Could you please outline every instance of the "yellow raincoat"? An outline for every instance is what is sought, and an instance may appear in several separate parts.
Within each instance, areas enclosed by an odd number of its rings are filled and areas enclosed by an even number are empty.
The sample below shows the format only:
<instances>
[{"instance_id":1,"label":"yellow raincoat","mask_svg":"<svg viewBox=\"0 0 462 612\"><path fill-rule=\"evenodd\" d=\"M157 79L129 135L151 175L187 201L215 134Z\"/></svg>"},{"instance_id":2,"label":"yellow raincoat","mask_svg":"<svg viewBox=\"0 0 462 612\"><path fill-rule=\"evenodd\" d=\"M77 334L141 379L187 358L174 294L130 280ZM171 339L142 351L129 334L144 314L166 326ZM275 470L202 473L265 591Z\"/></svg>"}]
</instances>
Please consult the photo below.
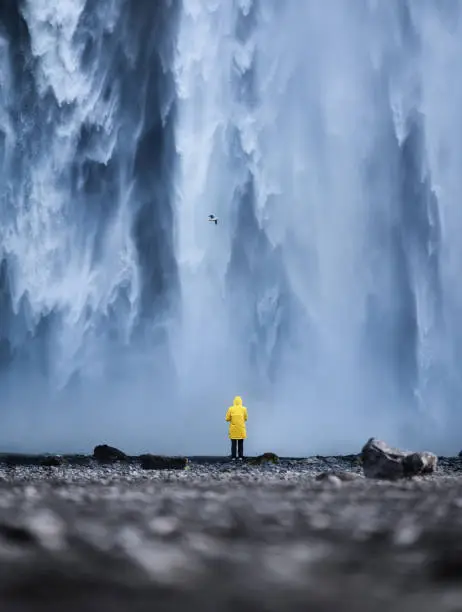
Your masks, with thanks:
<instances>
[{"instance_id":1,"label":"yellow raincoat","mask_svg":"<svg viewBox=\"0 0 462 612\"><path fill-rule=\"evenodd\" d=\"M229 407L226 414L226 421L230 423L229 428L229 438L238 440L239 439L246 439L246 427L245 423L248 417L247 412L247 408L243 406L241 397L235 396L233 406Z\"/></svg>"}]
</instances>

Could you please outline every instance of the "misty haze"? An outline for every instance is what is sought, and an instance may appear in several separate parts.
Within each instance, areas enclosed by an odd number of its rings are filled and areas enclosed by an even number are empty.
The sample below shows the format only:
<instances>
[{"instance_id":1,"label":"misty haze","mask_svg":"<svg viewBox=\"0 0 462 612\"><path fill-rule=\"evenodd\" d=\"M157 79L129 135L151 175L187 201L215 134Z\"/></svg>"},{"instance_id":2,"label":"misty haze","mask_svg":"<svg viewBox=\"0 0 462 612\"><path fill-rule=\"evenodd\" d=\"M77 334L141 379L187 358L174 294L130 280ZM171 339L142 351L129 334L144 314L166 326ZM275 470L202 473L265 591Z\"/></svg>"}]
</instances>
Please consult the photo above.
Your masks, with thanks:
<instances>
[{"instance_id":1,"label":"misty haze","mask_svg":"<svg viewBox=\"0 0 462 612\"><path fill-rule=\"evenodd\" d=\"M286 457L357 452L371 435L398 445L448 454L460 451L462 376L462 205L462 3L439 0L260 0L170 0L3 0L0 8L0 450L26 452L86 452L102 440L131 452L227 455L226 409L239 394L249 412L247 454L270 450Z\"/></svg>"}]
</instances>

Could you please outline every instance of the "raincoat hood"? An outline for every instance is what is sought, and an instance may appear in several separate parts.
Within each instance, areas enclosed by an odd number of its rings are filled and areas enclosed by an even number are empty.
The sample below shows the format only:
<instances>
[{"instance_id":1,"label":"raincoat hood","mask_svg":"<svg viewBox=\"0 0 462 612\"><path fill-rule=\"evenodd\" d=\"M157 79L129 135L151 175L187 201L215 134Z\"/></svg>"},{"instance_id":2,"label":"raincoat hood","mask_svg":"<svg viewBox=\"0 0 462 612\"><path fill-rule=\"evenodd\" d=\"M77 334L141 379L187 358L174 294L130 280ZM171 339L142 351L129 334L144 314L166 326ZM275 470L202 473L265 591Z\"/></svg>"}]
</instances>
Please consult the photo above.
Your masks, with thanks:
<instances>
[{"instance_id":1,"label":"raincoat hood","mask_svg":"<svg viewBox=\"0 0 462 612\"><path fill-rule=\"evenodd\" d=\"M234 405L237 406L241 406L242 404L242 398L240 396L236 396L234 399Z\"/></svg>"}]
</instances>

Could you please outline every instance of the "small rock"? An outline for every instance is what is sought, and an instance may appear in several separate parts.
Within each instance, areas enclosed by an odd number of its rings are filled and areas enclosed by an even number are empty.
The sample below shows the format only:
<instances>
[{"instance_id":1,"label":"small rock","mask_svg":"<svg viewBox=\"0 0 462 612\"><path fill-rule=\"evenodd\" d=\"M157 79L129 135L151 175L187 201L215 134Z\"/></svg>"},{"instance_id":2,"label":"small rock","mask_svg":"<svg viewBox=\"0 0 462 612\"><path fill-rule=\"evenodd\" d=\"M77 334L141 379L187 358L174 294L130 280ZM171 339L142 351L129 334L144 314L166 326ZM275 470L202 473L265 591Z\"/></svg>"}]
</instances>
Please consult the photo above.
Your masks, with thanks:
<instances>
[{"instance_id":1,"label":"small rock","mask_svg":"<svg viewBox=\"0 0 462 612\"><path fill-rule=\"evenodd\" d=\"M316 476L316 481L327 482L337 487L339 487L342 483L342 481L338 474L332 471L330 472L324 472Z\"/></svg>"},{"instance_id":2,"label":"small rock","mask_svg":"<svg viewBox=\"0 0 462 612\"><path fill-rule=\"evenodd\" d=\"M419 475L433 473L437 466L437 456L428 452L412 453L394 448L390 447L384 442L371 437L361 450L361 455L364 474L367 478L372 478L392 480Z\"/></svg>"},{"instance_id":3,"label":"small rock","mask_svg":"<svg viewBox=\"0 0 462 612\"><path fill-rule=\"evenodd\" d=\"M177 519L173 517L155 517L149 524L150 528L156 535L163 536L169 536L175 534L179 529L179 523Z\"/></svg>"},{"instance_id":4,"label":"small rock","mask_svg":"<svg viewBox=\"0 0 462 612\"><path fill-rule=\"evenodd\" d=\"M261 455L254 458L251 462L251 463L255 465L259 465L267 463L271 463L275 464L279 462L279 457L274 453L270 452L266 452Z\"/></svg>"},{"instance_id":5,"label":"small rock","mask_svg":"<svg viewBox=\"0 0 462 612\"><path fill-rule=\"evenodd\" d=\"M7 541L21 546L35 544L35 539L33 535L25 526L8 524L4 523L0 523L0 536Z\"/></svg>"},{"instance_id":6,"label":"small rock","mask_svg":"<svg viewBox=\"0 0 462 612\"><path fill-rule=\"evenodd\" d=\"M93 455L94 459L101 462L109 462L122 461L127 459L127 455L119 449L103 444L104 445L99 445L94 448Z\"/></svg>"},{"instance_id":7,"label":"small rock","mask_svg":"<svg viewBox=\"0 0 462 612\"><path fill-rule=\"evenodd\" d=\"M61 466L65 463L64 458L58 455L56 456L49 456L44 458L40 461L40 465L44 467L57 467Z\"/></svg>"},{"instance_id":8,"label":"small rock","mask_svg":"<svg viewBox=\"0 0 462 612\"><path fill-rule=\"evenodd\" d=\"M321 473L316 476L316 481L322 481L327 479L335 478L343 482L356 480L362 477L358 474L344 471L330 470L332 471L326 471Z\"/></svg>"},{"instance_id":9,"label":"small rock","mask_svg":"<svg viewBox=\"0 0 462 612\"><path fill-rule=\"evenodd\" d=\"M36 511L33 515L29 517L27 526L32 534L42 545L42 546L51 550L57 550L63 547L64 543L65 529L65 524L62 518L50 510L46 509L41 509Z\"/></svg>"},{"instance_id":10,"label":"small rock","mask_svg":"<svg viewBox=\"0 0 462 612\"><path fill-rule=\"evenodd\" d=\"M177 457L161 456L149 454L144 454L139 457L142 469L150 470L173 469L179 470L187 468L188 459L184 457Z\"/></svg>"}]
</instances>

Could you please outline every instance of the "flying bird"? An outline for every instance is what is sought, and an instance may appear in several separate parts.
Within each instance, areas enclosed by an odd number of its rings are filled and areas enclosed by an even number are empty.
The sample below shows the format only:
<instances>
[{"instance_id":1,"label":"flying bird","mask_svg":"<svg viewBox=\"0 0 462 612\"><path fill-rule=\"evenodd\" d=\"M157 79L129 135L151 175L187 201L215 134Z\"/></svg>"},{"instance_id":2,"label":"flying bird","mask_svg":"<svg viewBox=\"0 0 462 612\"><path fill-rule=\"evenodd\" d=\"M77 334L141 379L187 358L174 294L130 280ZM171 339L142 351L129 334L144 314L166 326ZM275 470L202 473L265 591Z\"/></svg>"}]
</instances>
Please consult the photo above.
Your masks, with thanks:
<instances>
[{"instance_id":1,"label":"flying bird","mask_svg":"<svg viewBox=\"0 0 462 612\"><path fill-rule=\"evenodd\" d=\"M211 214L208 216L208 220L215 223L216 226L218 222L218 218L215 215Z\"/></svg>"}]
</instances>

